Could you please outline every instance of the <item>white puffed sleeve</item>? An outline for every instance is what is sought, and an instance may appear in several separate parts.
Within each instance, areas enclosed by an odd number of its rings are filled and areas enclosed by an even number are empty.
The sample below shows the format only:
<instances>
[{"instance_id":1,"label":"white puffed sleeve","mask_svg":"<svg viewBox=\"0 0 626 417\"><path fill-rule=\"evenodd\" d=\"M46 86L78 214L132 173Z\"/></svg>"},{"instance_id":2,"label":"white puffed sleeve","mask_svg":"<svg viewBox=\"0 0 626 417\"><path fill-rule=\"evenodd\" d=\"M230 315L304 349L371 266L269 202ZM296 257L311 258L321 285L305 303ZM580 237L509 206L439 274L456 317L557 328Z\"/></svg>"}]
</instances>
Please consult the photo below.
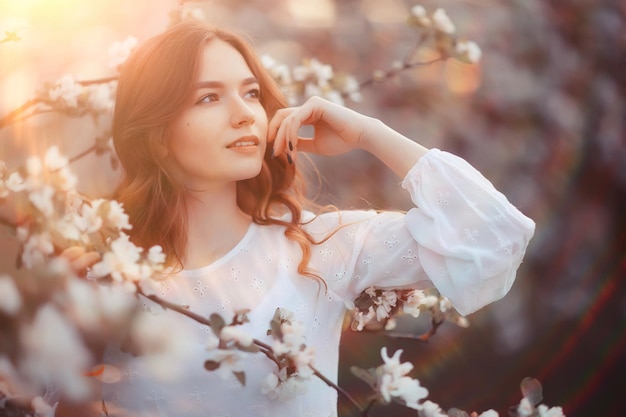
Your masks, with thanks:
<instances>
[{"instance_id":1,"label":"white puffed sleeve","mask_svg":"<svg viewBox=\"0 0 626 417\"><path fill-rule=\"evenodd\" d=\"M535 224L510 203L485 177L462 158L436 149L431 149L409 172L402 182L402 187L408 190L416 207L410 210L405 217L406 228L417 243L417 257L428 278L443 295L449 298L459 313L465 315L472 313L487 304L502 298L510 289L529 242L534 233Z\"/></svg>"}]
</instances>

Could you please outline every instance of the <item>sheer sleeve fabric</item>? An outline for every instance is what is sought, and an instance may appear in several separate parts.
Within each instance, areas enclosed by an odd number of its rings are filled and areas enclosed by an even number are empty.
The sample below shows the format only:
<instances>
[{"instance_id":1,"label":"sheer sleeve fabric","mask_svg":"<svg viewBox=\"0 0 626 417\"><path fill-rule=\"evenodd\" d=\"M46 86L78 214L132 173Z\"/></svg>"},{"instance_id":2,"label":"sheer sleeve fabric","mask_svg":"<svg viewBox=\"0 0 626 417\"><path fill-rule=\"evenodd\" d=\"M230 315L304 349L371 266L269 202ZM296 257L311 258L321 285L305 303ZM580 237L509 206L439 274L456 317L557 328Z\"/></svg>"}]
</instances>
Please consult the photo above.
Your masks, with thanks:
<instances>
[{"instance_id":1,"label":"sheer sleeve fabric","mask_svg":"<svg viewBox=\"0 0 626 417\"><path fill-rule=\"evenodd\" d=\"M336 222L336 227L340 227L330 239L319 245L313 256L322 267L322 274L332 291L347 299L353 299L369 286L381 288L423 288L434 285L442 295L447 296L460 314L467 315L502 297L510 290L530 239L534 233L535 223L519 211L481 174L461 157L432 148L409 172L402 182L402 187L408 191L415 206L408 213L363 211L339 213L335 216L322 217L312 231L319 227L328 230Z\"/></svg>"}]
</instances>

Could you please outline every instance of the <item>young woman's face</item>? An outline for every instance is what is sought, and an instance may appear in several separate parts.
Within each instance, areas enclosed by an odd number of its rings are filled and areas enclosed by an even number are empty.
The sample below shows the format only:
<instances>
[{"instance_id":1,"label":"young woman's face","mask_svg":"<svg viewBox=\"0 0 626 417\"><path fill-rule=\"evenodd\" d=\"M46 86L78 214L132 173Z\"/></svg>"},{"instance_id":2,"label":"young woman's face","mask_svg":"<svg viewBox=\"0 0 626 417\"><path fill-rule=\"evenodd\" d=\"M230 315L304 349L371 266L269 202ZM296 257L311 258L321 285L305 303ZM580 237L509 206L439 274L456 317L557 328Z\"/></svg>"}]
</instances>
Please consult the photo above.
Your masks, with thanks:
<instances>
[{"instance_id":1,"label":"young woman's face","mask_svg":"<svg viewBox=\"0 0 626 417\"><path fill-rule=\"evenodd\" d=\"M187 106L170 127L169 151L183 170L185 185L191 189L200 190L222 185L226 183L252 178L258 175L261 169L266 143L268 122L266 113L260 102L260 86L241 54L229 44L220 40L211 40L202 52L200 73L198 83Z\"/></svg>"}]
</instances>

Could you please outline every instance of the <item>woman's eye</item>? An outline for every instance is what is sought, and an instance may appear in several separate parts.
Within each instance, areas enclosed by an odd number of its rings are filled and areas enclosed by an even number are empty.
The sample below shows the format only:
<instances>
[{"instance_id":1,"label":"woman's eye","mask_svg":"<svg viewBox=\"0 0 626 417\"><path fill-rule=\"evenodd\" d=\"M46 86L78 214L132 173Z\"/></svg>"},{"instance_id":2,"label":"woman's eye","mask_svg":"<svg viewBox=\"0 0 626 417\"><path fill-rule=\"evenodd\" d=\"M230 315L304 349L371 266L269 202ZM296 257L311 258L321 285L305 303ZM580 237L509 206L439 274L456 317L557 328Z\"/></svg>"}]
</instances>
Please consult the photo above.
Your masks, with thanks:
<instances>
[{"instance_id":1,"label":"woman's eye","mask_svg":"<svg viewBox=\"0 0 626 417\"><path fill-rule=\"evenodd\" d=\"M260 91L257 87L246 92L245 97L248 98L259 99L260 97Z\"/></svg>"},{"instance_id":2,"label":"woman's eye","mask_svg":"<svg viewBox=\"0 0 626 417\"><path fill-rule=\"evenodd\" d=\"M197 104L203 103L207 103L214 102L218 101L219 99L218 95L214 93L213 93L202 96L197 102Z\"/></svg>"}]
</instances>

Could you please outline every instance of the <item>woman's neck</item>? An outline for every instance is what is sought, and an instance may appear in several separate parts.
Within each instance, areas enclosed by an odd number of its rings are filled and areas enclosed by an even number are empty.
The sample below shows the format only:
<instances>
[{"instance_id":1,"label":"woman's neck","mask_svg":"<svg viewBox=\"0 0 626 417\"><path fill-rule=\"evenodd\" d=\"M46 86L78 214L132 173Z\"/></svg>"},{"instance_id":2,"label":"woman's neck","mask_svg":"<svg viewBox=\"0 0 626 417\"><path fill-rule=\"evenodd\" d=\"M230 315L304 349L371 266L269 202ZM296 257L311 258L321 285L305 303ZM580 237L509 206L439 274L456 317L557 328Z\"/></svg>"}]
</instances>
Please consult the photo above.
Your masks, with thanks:
<instances>
[{"instance_id":1,"label":"woman's neck","mask_svg":"<svg viewBox=\"0 0 626 417\"><path fill-rule=\"evenodd\" d=\"M204 191L192 191L188 193L187 203L188 225L188 234L185 254L183 260L183 268L188 269L195 269L209 264L222 257L240 241L248 230L251 223L251 217L242 211L237 205L236 183L226 185L222 188Z\"/></svg>"}]
</instances>

